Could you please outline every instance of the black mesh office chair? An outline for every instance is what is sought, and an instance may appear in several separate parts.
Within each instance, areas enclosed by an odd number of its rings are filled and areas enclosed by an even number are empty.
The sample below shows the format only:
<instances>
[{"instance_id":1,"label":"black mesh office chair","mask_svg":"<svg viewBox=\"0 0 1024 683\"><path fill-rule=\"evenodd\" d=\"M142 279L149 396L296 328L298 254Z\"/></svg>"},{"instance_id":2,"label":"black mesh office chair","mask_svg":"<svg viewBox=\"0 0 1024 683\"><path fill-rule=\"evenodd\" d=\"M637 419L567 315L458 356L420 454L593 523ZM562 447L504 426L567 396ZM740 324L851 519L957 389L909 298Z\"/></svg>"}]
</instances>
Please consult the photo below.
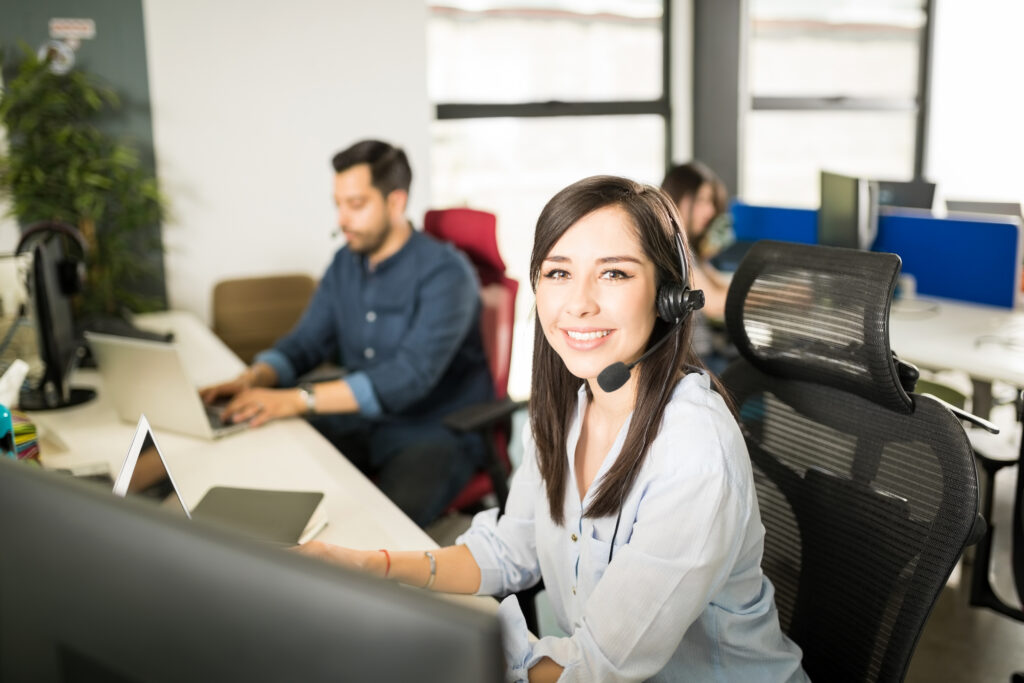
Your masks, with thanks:
<instances>
[{"instance_id":1,"label":"black mesh office chair","mask_svg":"<svg viewBox=\"0 0 1024 683\"><path fill-rule=\"evenodd\" d=\"M1014 491L1014 505L1010 532L1011 568L1018 599L1024 598L1024 468L1020 467L1024 460L1024 435L1022 435L1017 460L1010 460L993 458L979 452L975 453L985 473L985 483L982 507L987 520L992 518L994 503L996 476L1001 469L1008 466L1017 465L1017 470ZM986 607L1018 621L1024 621L1024 610L1019 602L1012 604L1006 601L997 594L992 583L991 572L995 567L995 558L992 553L995 528L991 525L978 544L972 570L970 590L970 602L971 606ZM1018 390L1015 399L1016 416L1019 422L1024 426L1024 391ZM1024 683L1024 672L1017 672L1011 678L1012 683Z\"/></svg>"},{"instance_id":2,"label":"black mesh office chair","mask_svg":"<svg viewBox=\"0 0 1024 683\"><path fill-rule=\"evenodd\" d=\"M725 371L722 379L735 400L754 467L761 513L766 530L764 569L774 584L783 629L803 648L805 669L813 681L897 681L903 678L926 619L965 546L979 536L984 524L978 516L978 483L971 447L960 422L942 402L909 392L917 369L895 360L889 346L888 314L900 263L897 255L762 241L752 248L731 282L726 311L727 327L742 356Z\"/></svg>"}]
</instances>

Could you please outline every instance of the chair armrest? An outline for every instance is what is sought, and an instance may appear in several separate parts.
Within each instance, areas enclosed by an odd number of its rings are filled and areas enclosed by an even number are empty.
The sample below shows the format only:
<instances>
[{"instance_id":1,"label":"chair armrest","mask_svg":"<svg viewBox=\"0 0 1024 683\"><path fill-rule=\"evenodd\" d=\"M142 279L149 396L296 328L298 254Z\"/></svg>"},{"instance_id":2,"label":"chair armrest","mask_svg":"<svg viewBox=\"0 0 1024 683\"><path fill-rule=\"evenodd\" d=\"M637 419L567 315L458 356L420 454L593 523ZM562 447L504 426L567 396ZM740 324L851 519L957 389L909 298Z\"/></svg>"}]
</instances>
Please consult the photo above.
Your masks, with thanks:
<instances>
[{"instance_id":1,"label":"chair armrest","mask_svg":"<svg viewBox=\"0 0 1024 683\"><path fill-rule=\"evenodd\" d=\"M993 423L961 409L932 394L925 393L921 396L926 396L938 402L959 418L980 427L993 434L1000 434L1000 428Z\"/></svg>"},{"instance_id":2,"label":"chair armrest","mask_svg":"<svg viewBox=\"0 0 1024 683\"><path fill-rule=\"evenodd\" d=\"M443 423L446 427L458 432L465 433L477 431L488 428L508 418L516 411L526 406L527 401L517 401L507 398L506 399L475 404L466 407L448 415L444 418Z\"/></svg>"}]
</instances>

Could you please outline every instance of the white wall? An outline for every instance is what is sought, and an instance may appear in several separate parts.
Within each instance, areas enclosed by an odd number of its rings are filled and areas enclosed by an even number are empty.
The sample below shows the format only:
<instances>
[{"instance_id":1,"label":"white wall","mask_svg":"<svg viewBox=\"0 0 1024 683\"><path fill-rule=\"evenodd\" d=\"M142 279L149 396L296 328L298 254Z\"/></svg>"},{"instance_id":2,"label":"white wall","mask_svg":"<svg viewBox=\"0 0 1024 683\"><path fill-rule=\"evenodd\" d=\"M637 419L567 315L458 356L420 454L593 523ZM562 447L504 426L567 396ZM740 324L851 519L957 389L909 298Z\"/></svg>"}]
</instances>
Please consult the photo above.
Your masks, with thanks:
<instances>
[{"instance_id":1,"label":"white wall","mask_svg":"<svg viewBox=\"0 0 1024 683\"><path fill-rule=\"evenodd\" d=\"M334 0L220 0L216 3L199 0L144 0L144 13L158 178L171 203L172 216L163 229L169 306L191 311L208 321L212 287L226 277L300 271L320 276L341 239L329 236L334 224L332 154L360 138L377 137L403 146L415 171L409 213L416 223L429 203L429 108L425 74L425 3L421 0L338 1Z\"/></svg>"},{"instance_id":2,"label":"white wall","mask_svg":"<svg viewBox=\"0 0 1024 683\"><path fill-rule=\"evenodd\" d=\"M1020 43L1021 28L1024 24L1024 4L1017 0L974 0L970 2L938 2L933 55L932 94L926 177L937 182L937 206L942 206L942 198L1024 202L1024 55Z\"/></svg>"}]
</instances>

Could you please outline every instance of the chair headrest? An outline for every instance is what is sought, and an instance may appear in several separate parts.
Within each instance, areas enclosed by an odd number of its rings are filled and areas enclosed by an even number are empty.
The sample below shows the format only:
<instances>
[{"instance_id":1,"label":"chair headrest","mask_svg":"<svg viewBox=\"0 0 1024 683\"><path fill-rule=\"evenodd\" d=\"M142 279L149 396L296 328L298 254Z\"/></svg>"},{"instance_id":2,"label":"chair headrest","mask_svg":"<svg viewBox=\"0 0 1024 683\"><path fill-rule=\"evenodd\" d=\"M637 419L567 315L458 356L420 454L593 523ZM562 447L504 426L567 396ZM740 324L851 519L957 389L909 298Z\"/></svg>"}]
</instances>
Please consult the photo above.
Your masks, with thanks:
<instances>
[{"instance_id":1,"label":"chair headrest","mask_svg":"<svg viewBox=\"0 0 1024 683\"><path fill-rule=\"evenodd\" d=\"M892 296L901 267L900 257L892 254L760 240L750 249L731 281L726 304L726 324L731 338L742 355L754 366L769 375L836 387L903 414L912 412L913 404L901 382L889 343L889 313Z\"/></svg>"},{"instance_id":2,"label":"chair headrest","mask_svg":"<svg viewBox=\"0 0 1024 683\"><path fill-rule=\"evenodd\" d=\"M467 254L479 272L500 274L505 272L506 266L499 253L496 237L496 216L492 213L466 208L455 208L440 210L427 210L424 220L424 231L428 234L453 244Z\"/></svg>"}]
</instances>

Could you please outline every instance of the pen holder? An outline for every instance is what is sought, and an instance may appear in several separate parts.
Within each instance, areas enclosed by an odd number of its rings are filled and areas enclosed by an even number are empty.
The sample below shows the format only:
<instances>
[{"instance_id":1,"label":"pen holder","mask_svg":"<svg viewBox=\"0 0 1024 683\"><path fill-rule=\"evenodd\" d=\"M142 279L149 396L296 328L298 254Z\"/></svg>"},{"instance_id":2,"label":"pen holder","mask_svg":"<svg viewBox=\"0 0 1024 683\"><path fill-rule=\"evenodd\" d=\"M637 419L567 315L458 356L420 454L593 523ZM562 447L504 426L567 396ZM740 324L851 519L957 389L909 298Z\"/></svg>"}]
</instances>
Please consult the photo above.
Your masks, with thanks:
<instances>
[{"instance_id":1,"label":"pen holder","mask_svg":"<svg viewBox=\"0 0 1024 683\"><path fill-rule=\"evenodd\" d=\"M12 411L0 404L0 457L8 457L22 461L39 463L40 448L38 442L36 425L23 413Z\"/></svg>"},{"instance_id":2,"label":"pen holder","mask_svg":"<svg viewBox=\"0 0 1024 683\"><path fill-rule=\"evenodd\" d=\"M13 422L11 414L6 406L0 405L0 454L6 457L17 459L17 451L15 443Z\"/></svg>"}]
</instances>

